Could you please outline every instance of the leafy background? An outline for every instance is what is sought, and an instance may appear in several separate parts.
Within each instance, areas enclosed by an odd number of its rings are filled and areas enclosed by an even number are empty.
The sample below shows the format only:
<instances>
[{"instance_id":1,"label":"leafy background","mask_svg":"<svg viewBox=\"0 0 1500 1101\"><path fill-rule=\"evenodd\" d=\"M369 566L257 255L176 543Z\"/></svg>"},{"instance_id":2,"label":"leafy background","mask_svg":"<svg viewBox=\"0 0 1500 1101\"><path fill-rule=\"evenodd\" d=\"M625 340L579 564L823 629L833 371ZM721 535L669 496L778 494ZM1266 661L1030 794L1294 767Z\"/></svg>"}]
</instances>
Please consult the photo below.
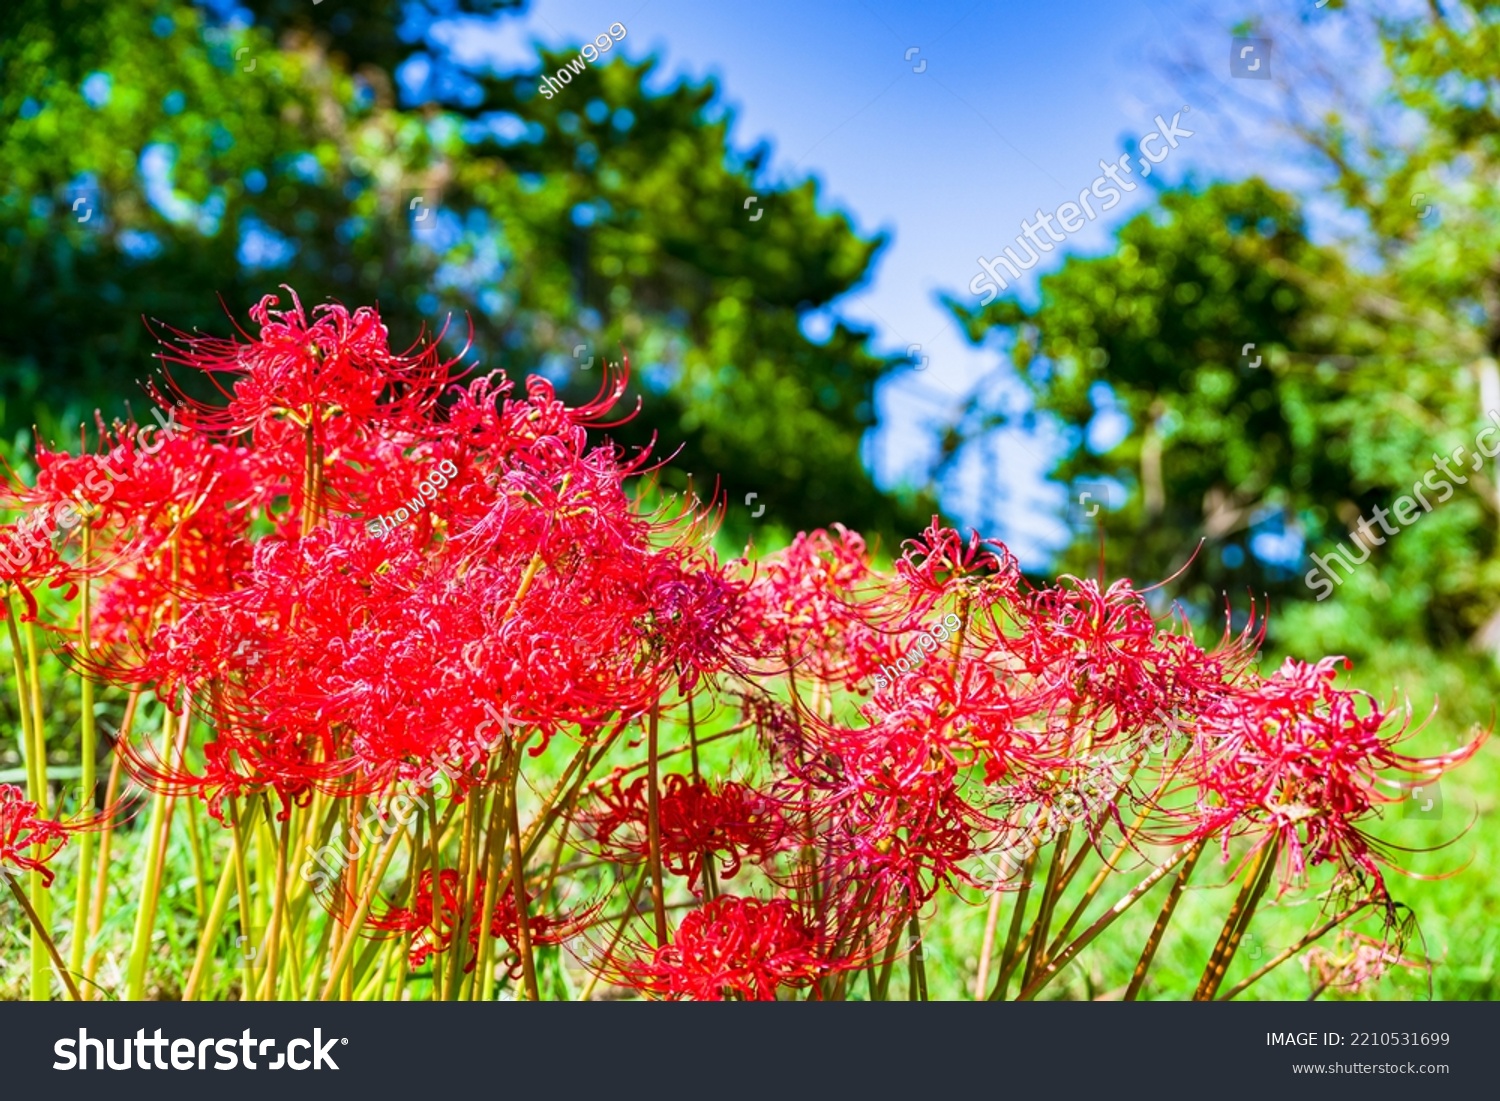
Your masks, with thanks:
<instances>
[{"instance_id":1,"label":"leafy background","mask_svg":"<svg viewBox=\"0 0 1500 1101\"><path fill-rule=\"evenodd\" d=\"M545 373L574 401L594 395L601 360L629 352L641 414L615 434L629 443L656 441L665 486L725 500L725 546L773 545L791 531L842 522L894 548L936 511L1010 532L984 498L1011 480L1039 479L1054 491L1053 540L1027 559L1035 568L1155 579L1200 622L1243 621L1251 602L1271 605L1269 657L1349 653L1360 685L1441 710L1421 735L1433 749L1492 719L1500 640L1499 475L1487 466L1430 516L1382 544L1330 600L1315 601L1303 578L1311 561L1432 469L1432 455L1470 446L1500 396L1500 5L1471 2L1349 10L1336 0L1315 17L1342 19L1343 54L1325 55L1300 4L1226 10L1214 34L1276 34L1278 80L1240 120L1247 133L1274 134L1279 159L1305 170L1301 187L1272 172L1209 171L1158 186L1145 207L1119 218L1104 249L1072 249L1037 280L982 307L947 273L939 292L952 321L991 362L928 428L925 477L877 479L871 457L883 395L912 368L876 331L837 312L876 272L889 236L860 230L813 174L770 177L768 148L736 142L733 112L715 78L661 81L657 56L608 54L551 101L538 94L536 72L557 70L577 48L540 49L530 72L502 75L444 46L444 19L517 20L522 6L509 0L372 0L368 3L16 0L0 12L0 275L0 442L24 477L31 438L77 440L80 422L141 412L154 337L146 320L222 333L261 295L287 283L309 301L378 302L399 344L436 329L485 368ZM1421 915L1440 997L1497 996L1495 755L1491 751L1446 785L1442 827L1391 819L1392 836L1416 845L1459 836L1455 846L1409 860L1422 873L1467 872L1398 891ZM1154 60L1204 103L1220 77L1168 42ZM1031 474L994 463L996 443L1023 437L1047 455ZM1079 523L1078 493L1104 484L1116 491L1098 522ZM1389 980L1384 996L1423 996L1426 976ZM949 476L977 463L986 474L977 493ZM776 215L749 221L742 202L753 191ZM1270 994L1297 997L1300 978L1290 967ZM768 508L762 521L737 504L753 491ZM937 171L962 172L966 152L952 149ZM15 763L14 738L1 735L0 769ZM813 337L809 317L834 319Z\"/></svg>"}]
</instances>

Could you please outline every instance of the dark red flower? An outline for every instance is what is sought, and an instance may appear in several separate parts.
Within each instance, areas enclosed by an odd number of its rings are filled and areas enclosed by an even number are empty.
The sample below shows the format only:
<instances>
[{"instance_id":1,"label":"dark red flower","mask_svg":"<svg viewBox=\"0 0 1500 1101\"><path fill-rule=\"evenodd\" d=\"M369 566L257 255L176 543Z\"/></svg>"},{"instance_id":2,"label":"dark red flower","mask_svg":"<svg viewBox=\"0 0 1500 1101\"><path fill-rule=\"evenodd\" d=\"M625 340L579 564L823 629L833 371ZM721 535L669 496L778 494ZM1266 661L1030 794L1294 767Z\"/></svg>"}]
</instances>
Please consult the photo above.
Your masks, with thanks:
<instances>
[{"instance_id":1,"label":"dark red flower","mask_svg":"<svg viewBox=\"0 0 1500 1101\"><path fill-rule=\"evenodd\" d=\"M720 873L727 878L737 874L744 859L763 863L775 854L786 832L786 822L772 799L736 782L712 784L677 773L662 777L659 813L663 865L674 874L686 876L690 888L697 888L707 856L721 858ZM607 790L599 792L599 805L587 816L594 836L603 851L614 860L633 862L645 859L649 851L647 781L643 775L625 787L618 773Z\"/></svg>"},{"instance_id":2,"label":"dark red flower","mask_svg":"<svg viewBox=\"0 0 1500 1101\"><path fill-rule=\"evenodd\" d=\"M723 895L686 915L668 943L625 965L622 976L625 985L659 997L676 1000L720 1001L732 994L748 1000L774 1001L778 990L804 988L839 968L824 956L811 926L788 899L761 900Z\"/></svg>"}]
</instances>

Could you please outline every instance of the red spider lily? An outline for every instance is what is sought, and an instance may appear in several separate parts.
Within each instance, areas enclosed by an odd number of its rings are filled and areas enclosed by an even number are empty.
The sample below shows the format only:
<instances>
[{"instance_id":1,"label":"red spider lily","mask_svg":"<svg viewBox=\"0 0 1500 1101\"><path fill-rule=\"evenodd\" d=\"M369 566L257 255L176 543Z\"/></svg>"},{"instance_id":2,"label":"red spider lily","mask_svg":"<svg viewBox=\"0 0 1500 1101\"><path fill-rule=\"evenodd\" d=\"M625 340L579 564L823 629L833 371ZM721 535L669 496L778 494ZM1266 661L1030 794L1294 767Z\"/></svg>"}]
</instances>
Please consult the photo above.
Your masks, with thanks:
<instances>
[{"instance_id":1,"label":"red spider lily","mask_svg":"<svg viewBox=\"0 0 1500 1101\"><path fill-rule=\"evenodd\" d=\"M532 945L563 944L587 928L598 915L602 902L565 915L554 916L528 911L527 930ZM490 936L504 941L514 953L519 951L519 915L516 908L514 887L509 887L498 899L491 913ZM478 927L472 927L469 936L471 948L477 952L479 936ZM481 876L477 886L479 901L475 908L476 912L482 908L483 880ZM522 965L518 962L510 968L510 978L515 979L521 975ZM465 970L472 970L472 962ZM528 908L532 904L528 896Z\"/></svg>"},{"instance_id":2,"label":"red spider lily","mask_svg":"<svg viewBox=\"0 0 1500 1101\"><path fill-rule=\"evenodd\" d=\"M746 585L730 577L728 571L719 567L710 550L697 551L683 562L663 554L653 565L653 574L646 582L650 607L643 629L649 647L669 669L678 671L679 689L685 696L694 690L700 678L731 667L742 671L741 655L748 655L749 647L741 634L740 604Z\"/></svg>"},{"instance_id":3,"label":"red spider lily","mask_svg":"<svg viewBox=\"0 0 1500 1101\"><path fill-rule=\"evenodd\" d=\"M9 866L16 869L39 872L43 886L50 886L56 874L46 866L66 842L68 835L80 827L67 825L41 816L38 805L25 799L21 789L13 785L0 785L0 867Z\"/></svg>"},{"instance_id":4,"label":"red spider lily","mask_svg":"<svg viewBox=\"0 0 1500 1101\"><path fill-rule=\"evenodd\" d=\"M157 630L191 602L231 591L250 567L253 549L247 533L255 505L267 500L252 452L212 442L203 437L175 433L153 455L140 454L115 486L115 491L91 527L94 548L88 560L76 562L77 576L100 579L92 622L92 648L99 653L97 671L121 683L139 683L140 662Z\"/></svg>"},{"instance_id":5,"label":"red spider lily","mask_svg":"<svg viewBox=\"0 0 1500 1101\"><path fill-rule=\"evenodd\" d=\"M862 538L835 524L834 535L822 530L798 535L787 549L768 561L749 586L742 604L743 624L754 651L792 666L800 675L828 679L843 677L852 686L875 672L880 632L870 621L869 602L878 599L881 591Z\"/></svg>"},{"instance_id":6,"label":"red spider lily","mask_svg":"<svg viewBox=\"0 0 1500 1101\"><path fill-rule=\"evenodd\" d=\"M66 588L65 596L70 600L76 593L76 586L70 580L70 564L57 553L52 543L52 522L45 510L37 510L10 525L0 525L0 582L10 586L20 595L25 606L22 620L33 620L37 617L40 607L30 588L30 584L47 579L49 588ZM8 601L0 604L0 618L9 617L10 607Z\"/></svg>"},{"instance_id":7,"label":"red spider lily","mask_svg":"<svg viewBox=\"0 0 1500 1101\"><path fill-rule=\"evenodd\" d=\"M1375 881L1376 894L1383 894L1383 879L1376 862L1383 854L1358 825L1380 805L1401 801L1399 792L1381 792L1383 769L1433 777L1476 752L1480 741L1441 757L1418 759L1397 754L1392 748L1406 728L1382 734L1391 718L1368 693L1334 688L1337 665L1347 659L1332 657L1311 664L1288 659L1277 673L1254 686L1226 695L1206 720L1216 742L1208 769L1201 781L1193 836L1220 837L1226 849L1231 836L1247 832L1259 834L1265 844L1275 837L1286 862L1283 886L1300 879L1307 867L1330 861L1346 871L1367 873Z\"/></svg>"},{"instance_id":8,"label":"red spider lily","mask_svg":"<svg viewBox=\"0 0 1500 1101\"><path fill-rule=\"evenodd\" d=\"M804 988L845 966L825 955L811 926L787 898L766 901L724 894L686 915L668 943L626 965L623 981L634 989L672 1000L718 1001L732 995L751 1000L774 1001L778 990Z\"/></svg>"},{"instance_id":9,"label":"red spider lily","mask_svg":"<svg viewBox=\"0 0 1500 1101\"><path fill-rule=\"evenodd\" d=\"M727 628L734 588L703 552L653 546L654 528L634 515L622 483L635 471L607 448L588 452L582 422L599 410L566 410L533 378L526 401L507 400L485 420L479 401L510 389L483 378L458 394L457 421L406 427L406 446L372 438L344 439L323 458L328 493L368 515L385 507L396 468L407 484L432 467L434 456L452 450L462 477L430 502L418 521L386 540L372 540L359 524L336 516L309 530L278 516L275 533L259 537L251 561L222 572L232 584L173 593L176 623L138 638L146 657L134 667L115 654L99 668L116 683L150 684L174 705L184 691L218 728L200 771L134 754L134 772L155 784L201 792L218 814L224 795L272 787L288 806L319 790L338 795L375 791L444 764L461 787L486 780L484 765L496 745L483 735L485 700L504 700L508 715L533 734L534 754L564 725L599 726L618 713L640 713L653 697L653 669L640 665L633 643L637 625L660 613L652 644L660 659L690 678L718 668L722 646L702 635L709 615ZM252 513L222 507L225 546L247 546ZM255 448L228 448L238 458L280 449L286 426L277 420L258 429ZM258 473L285 494L294 492L293 469L273 464ZM265 489L242 494L269 510ZM170 562L181 563L179 530Z\"/></svg>"},{"instance_id":10,"label":"red spider lily","mask_svg":"<svg viewBox=\"0 0 1500 1101\"><path fill-rule=\"evenodd\" d=\"M392 908L370 918L369 926L379 931L415 933L408 963L415 970L431 956L449 951L463 917L469 918L468 942L474 954L463 967L467 974L476 966L479 937L479 916L483 906L485 877L477 877L474 895L466 909L462 901L461 878L456 870L444 869L439 873L436 893L433 888L433 875L430 869L421 873L412 905ZM597 906L579 913L558 917L529 912L527 926L532 946L562 944L587 926L597 912ZM516 910L514 888L509 885L496 901L490 915L490 935L503 941L515 952L519 943L519 916ZM513 970L512 978L519 976L519 965Z\"/></svg>"},{"instance_id":11,"label":"red spider lily","mask_svg":"<svg viewBox=\"0 0 1500 1101\"><path fill-rule=\"evenodd\" d=\"M857 879L866 886L869 897L890 901L889 907L919 907L933 897L942 886L973 881L963 866L980 852L979 836L996 828L999 823L963 797L959 761L943 737L946 726L931 710L915 702L873 727L859 730L827 728L819 734L821 751L804 767L793 770L783 811L793 821L798 808L811 815L825 873L836 880ZM890 909L886 923L898 926L906 910Z\"/></svg>"},{"instance_id":12,"label":"red spider lily","mask_svg":"<svg viewBox=\"0 0 1500 1101\"><path fill-rule=\"evenodd\" d=\"M250 312L258 333L231 341L181 333L162 361L202 372L225 394L219 407L185 403L174 433L127 424L100 431L107 455L38 451L36 484L0 496L50 521L67 502L83 502L89 542L28 527L25 560L0 549L0 578L15 581L35 616L31 584L91 585L91 638L72 655L85 672L134 691L151 690L175 715L158 744L138 731L119 748L130 775L157 791L190 794L221 822L241 798L276 795L288 836L318 837L352 860L332 830L362 798L378 809L445 774L445 801L524 781L531 823L501 833L467 812L459 829L438 828L406 905L381 909L343 875L341 920L411 937L411 967L469 943L471 970L482 934L510 947L533 995L536 964L520 947L518 902L508 881L484 913L484 887L441 865L498 868L497 840L519 842L528 860L556 829L555 875L569 849L595 847L614 871L652 858L706 897L668 939L662 883L653 882L653 920L666 943L604 954L604 968L634 990L662 998L769 998L817 984L886 952L941 891L979 886L976 860L1073 829L1034 898L1039 916L1114 827L1145 862L1149 845L1243 838L1281 854L1287 886L1320 862L1379 886L1380 852L1363 827L1396 793L1385 771L1434 776L1475 750L1422 760L1396 755L1387 717L1366 695L1334 689L1331 659L1261 678L1247 665L1261 640L1255 622L1213 648L1199 647L1184 620L1158 617L1135 585L1071 578L1033 587L1005 546L932 523L883 571L858 535L837 527L805 534L760 566L720 561L710 546L716 514L695 501L643 515L632 480L651 473L648 452L628 453L592 438L624 391L629 366L609 370L594 401L571 408L538 376L519 386L498 372L468 380L429 343L394 353L377 311L328 304L307 312L293 294L290 310L268 295ZM635 725L685 710L710 737L726 736L716 703L734 699L769 760L744 768L756 785L651 770L660 794L653 820L650 779L628 767L593 782ZM74 827L46 821L12 789L0 790L0 858L40 873ZM594 923L596 908L528 917L531 944L559 944ZM517 748L541 755L558 737L581 745L549 794ZM715 871L732 878L749 865L778 898L716 897ZM297 925L299 882L265 896L283 933ZM326 990L345 980L358 930L336 945ZM1040 915L1027 973L1053 939ZM1241 898L1252 908L1273 867L1267 861ZM641 917L632 901L612 945ZM1185 744L1154 744L1180 724ZM406 839L388 829L387 861Z\"/></svg>"},{"instance_id":13,"label":"red spider lily","mask_svg":"<svg viewBox=\"0 0 1500 1101\"><path fill-rule=\"evenodd\" d=\"M910 546L899 572L918 599L893 591L832 606L844 614L851 609L911 632L943 611L939 599L954 598L963 613L946 621L932 656L877 694L880 711L865 710L875 725L856 729L810 716L798 721L798 749L783 762L788 776L778 787L790 820L796 807L811 819L822 874L858 879L865 887L845 900L860 911L871 898L896 911L881 923L888 929L943 888L971 882L971 860L1024 833L1040 808L1055 819L1082 786L1093 794L1078 818L1094 841L1109 822L1121 824L1120 801L1151 812L1190 759L1179 746L1176 759L1158 761L1148 786L1129 784L1153 729L1182 712L1208 708L1244 678L1248 632L1213 654L1201 650L1186 631L1161 626L1128 582L1104 590L1094 583L1068 577L1063 585L1022 593L1013 558L935 526ZM856 643L883 655L889 643L870 634ZM985 785L975 788L967 770L982 762ZM1095 775L1099 760L1108 760L1109 781Z\"/></svg>"},{"instance_id":14,"label":"red spider lily","mask_svg":"<svg viewBox=\"0 0 1500 1101\"><path fill-rule=\"evenodd\" d=\"M746 859L758 863L770 860L779 849L788 827L773 799L734 781L714 785L679 774L662 776L659 816L663 865L671 873L688 877L689 888L696 889L708 856L721 856L720 874L732 879ZM625 787L618 773L607 790L599 792L599 806L586 817L597 843L608 857L628 863L645 859L648 853L647 777L640 777Z\"/></svg>"},{"instance_id":15,"label":"red spider lily","mask_svg":"<svg viewBox=\"0 0 1500 1101\"><path fill-rule=\"evenodd\" d=\"M391 354L376 313L333 306L277 311L270 295L251 311L261 333L247 344L191 336L163 359L205 370L227 385L228 406L216 411L189 404L190 447L224 451L195 465L229 469L214 500L176 481L176 499L195 492L198 508L168 530L151 523L152 489L135 489L135 526L154 535L145 552L111 576L99 599L104 630L96 642L132 643L100 653L94 667L115 683L153 687L176 708L184 697L217 727L198 768L129 749L137 779L206 797L217 815L225 795L271 789L289 806L320 790L335 795L374 792L443 763L461 787L485 780L484 700L500 700L540 753L560 728L597 726L648 708L662 672L676 671L685 690L735 659L735 604L742 586L685 537L636 516L623 485L645 459L626 462L611 448L588 450L587 430L623 390L625 374L608 374L599 400L578 410L563 406L545 380L531 378L523 401L496 375L459 387L430 349L406 357ZM377 545L337 516L307 525L308 506L379 515L407 494L442 455L463 473L410 524ZM211 514L220 526L204 544L239 556L197 566L194 516ZM275 526L249 552L253 523L262 516ZM251 446L208 443L212 435L244 435ZM139 480L174 471L165 460L139 472ZM278 497L303 506L274 515ZM446 386L452 399L447 414L437 404Z\"/></svg>"},{"instance_id":16,"label":"red spider lily","mask_svg":"<svg viewBox=\"0 0 1500 1101\"><path fill-rule=\"evenodd\" d=\"M388 332L375 308L365 306L351 312L337 302L315 306L310 319L296 293L287 288L293 304L289 310L276 309L279 297L270 293L248 312L260 330L248 343L168 330L178 343L158 355L164 365L175 363L209 375L228 399L224 406L210 406L190 400L168 376L167 384L191 411L189 421L194 430L231 436L252 433L260 445L263 433L277 434L283 421L312 433L315 443L326 446L325 425L336 417L383 435L427 422L436 407L444 389L457 379L456 360L442 360L436 340L401 353L391 352Z\"/></svg>"},{"instance_id":17,"label":"red spider lily","mask_svg":"<svg viewBox=\"0 0 1500 1101\"><path fill-rule=\"evenodd\" d=\"M27 604L27 618L34 618L37 609L27 585L38 580L49 580L51 588L67 588L66 598L72 600L84 565L62 552L78 545L79 526L87 522L97 533L126 512L117 504L111 505L120 478L125 477L143 456L159 451L169 436L153 434L134 425L117 425L112 434L99 418L99 434L106 453L73 455L38 444L33 457L38 472L33 486L27 486L9 466L0 493L0 504L26 511L14 524L0 527L0 577L16 584ZM110 539L101 536L94 539L95 562L108 555Z\"/></svg>"},{"instance_id":18,"label":"red spider lily","mask_svg":"<svg viewBox=\"0 0 1500 1101\"><path fill-rule=\"evenodd\" d=\"M963 583L979 583L988 599L1015 599L1021 581L1018 561L1004 545L992 540L984 540L974 531L966 543L957 531L943 527L935 515L923 536L905 541L903 555L895 564L896 575L911 591L918 605L928 607Z\"/></svg>"},{"instance_id":19,"label":"red spider lily","mask_svg":"<svg viewBox=\"0 0 1500 1101\"><path fill-rule=\"evenodd\" d=\"M587 428L609 428L629 417L608 422L605 418L629 385L628 357L618 369L606 363L599 391L591 402L571 408L557 399L552 384L539 376L528 378L525 399L511 397L515 384L500 373L473 380L467 388L454 387L450 394L454 401L446 419L453 437L465 447L503 460L533 451L541 441L556 441L573 453L582 454L587 448Z\"/></svg>"},{"instance_id":20,"label":"red spider lily","mask_svg":"<svg viewBox=\"0 0 1500 1101\"><path fill-rule=\"evenodd\" d=\"M1065 576L1062 584L1035 591L1022 599L1016 615L1022 630L1006 644L1017 674L1049 689L1048 721L1066 729L1060 748L1072 756L1085 741L1090 748L1108 745L1120 736L1138 733L1162 716L1182 710L1196 714L1226 690L1249 660L1248 633L1216 655L1198 649L1185 625L1182 633L1162 632L1141 596L1126 579L1104 589L1096 582Z\"/></svg>"}]
</instances>

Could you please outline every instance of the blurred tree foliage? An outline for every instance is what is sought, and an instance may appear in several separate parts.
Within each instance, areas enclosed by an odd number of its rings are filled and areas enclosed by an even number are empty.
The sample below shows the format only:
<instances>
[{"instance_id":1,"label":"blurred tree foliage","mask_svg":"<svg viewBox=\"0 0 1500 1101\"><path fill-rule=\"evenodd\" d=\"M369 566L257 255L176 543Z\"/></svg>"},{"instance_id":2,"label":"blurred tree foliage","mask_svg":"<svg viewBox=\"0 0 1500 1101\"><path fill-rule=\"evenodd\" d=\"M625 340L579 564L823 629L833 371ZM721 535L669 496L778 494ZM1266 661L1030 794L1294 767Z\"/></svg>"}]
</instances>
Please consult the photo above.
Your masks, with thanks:
<instances>
[{"instance_id":1,"label":"blurred tree foliage","mask_svg":"<svg viewBox=\"0 0 1500 1101\"><path fill-rule=\"evenodd\" d=\"M904 362L872 353L869 333L837 324L822 342L803 335L802 320L863 280L884 238L862 238L844 214L820 210L813 180L776 187L759 178L767 150L738 151L728 143L729 115L713 82L646 93L654 64L604 55L549 101L538 93L538 79L461 68L438 44L443 21L507 18L511 0L420 0L314 5L298 0L256 0L244 9L156 0L20 0L0 14L6 180L0 187L0 267L10 276L12 309L0 313L0 416L7 438L37 418L47 436L100 406L113 417L151 368L152 339L141 318L223 333L263 294L287 283L306 301L378 302L398 344L454 315L446 340L461 345L473 327L473 359L519 378L539 370L575 400L597 392L603 360L628 352L641 415L616 435L675 456L662 481L725 494L731 527L748 525L744 494L755 491L771 518L799 528L843 520L871 531L904 534L920 526L934 502L913 492L891 499L873 486L860 456L877 380ZM577 55L571 50L539 58L549 74ZM753 222L743 203L753 193L765 213Z\"/></svg>"},{"instance_id":2,"label":"blurred tree foliage","mask_svg":"<svg viewBox=\"0 0 1500 1101\"><path fill-rule=\"evenodd\" d=\"M1445 645L1473 641L1500 653L1495 530L1500 477L1493 460L1473 469L1476 435L1500 403L1500 6L1445 2L1415 14L1371 16L1389 70L1385 96L1302 117L1294 91L1282 120L1322 164L1352 232L1329 245L1311 243L1297 202L1256 180L1163 192L1153 209L1121 226L1111 255L1072 258L1042 280L1034 308L1011 295L978 309L948 300L975 343L994 338L1023 378L1033 401L1021 419L1051 418L1070 443L1052 472L1076 496L1080 479L1118 479L1130 492L1123 508L1102 513L1110 570L1148 582L1172 574L1205 542L1177 588L1190 600L1209 604L1250 591L1305 603L1271 620L1281 640L1361 652L1401 634ZM1391 536L1373 520L1459 446L1467 448L1453 468L1468 479L1451 498ZM1308 576L1313 560L1341 544L1373 559L1320 604ZM1015 419L976 399L948 443L951 451ZM1096 562L1099 546L1091 530L1065 553L1075 571ZM1100 443L1102 420L1122 415L1129 428ZM1369 541L1358 532L1360 517L1372 517Z\"/></svg>"}]
</instances>

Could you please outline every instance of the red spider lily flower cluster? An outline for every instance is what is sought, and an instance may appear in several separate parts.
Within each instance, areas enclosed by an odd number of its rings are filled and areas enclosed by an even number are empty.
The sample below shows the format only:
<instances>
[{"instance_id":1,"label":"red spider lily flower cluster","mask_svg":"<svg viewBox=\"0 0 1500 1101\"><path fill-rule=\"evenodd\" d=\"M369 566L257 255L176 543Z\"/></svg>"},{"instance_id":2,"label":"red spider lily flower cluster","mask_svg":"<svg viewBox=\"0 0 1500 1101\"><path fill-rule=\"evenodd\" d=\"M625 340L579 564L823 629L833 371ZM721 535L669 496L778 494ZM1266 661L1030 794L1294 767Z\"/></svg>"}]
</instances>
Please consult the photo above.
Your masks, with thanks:
<instances>
[{"instance_id":1,"label":"red spider lily flower cluster","mask_svg":"<svg viewBox=\"0 0 1500 1101\"><path fill-rule=\"evenodd\" d=\"M802 888L888 937L940 890L978 883L987 858L1010 851L1040 823L1070 821L1085 843L1098 846L1107 833L1130 834L1135 846L1217 839L1224 847L1243 834L1282 853L1282 890L1304 879L1308 867L1329 863L1366 893L1385 896L1380 853L1364 830L1382 805L1399 799L1386 771L1433 777L1475 752L1478 742L1443 757L1415 760L1392 750L1403 731L1370 695L1333 686L1335 658L1312 665L1291 662L1269 678L1254 672L1255 624L1210 651L1199 646L1186 622L1158 619L1127 580L1108 586L1071 576L1041 588L1028 586L1007 550L934 525L922 538L910 541L891 580L876 576L857 541L841 531L804 537L762 572L750 599L786 646L797 707L794 731L766 732L784 746L776 792L819 856L800 870ZM845 684L867 692L883 664L912 636L952 611L963 623L952 639L852 721L833 706ZM1090 803L1075 794L1102 771L1109 764L1111 797ZM835 642L788 624L809 610L839 635Z\"/></svg>"},{"instance_id":2,"label":"red spider lily flower cluster","mask_svg":"<svg viewBox=\"0 0 1500 1101\"><path fill-rule=\"evenodd\" d=\"M23 791L13 785L0 785L0 868L39 872L43 886L51 886L55 874L47 865L63 847L70 832L76 829L42 816L37 803L25 800Z\"/></svg>"},{"instance_id":3,"label":"red spider lily flower cluster","mask_svg":"<svg viewBox=\"0 0 1500 1101\"><path fill-rule=\"evenodd\" d=\"M933 523L882 570L859 535L839 527L798 535L783 552L756 563L720 561L712 549L713 514L692 501L673 514L643 512L632 492L650 467L599 436L627 378L609 369L596 400L570 408L540 376L518 387L501 372L471 378L436 340L393 352L377 310L327 304L306 312L294 295L287 310L269 295L250 312L257 331L234 341L174 333L160 358L179 374L163 381L184 431L116 427L103 442L127 459L114 493L87 512L82 530L10 580L93 587L88 643L72 642L75 662L96 678L157 696L177 718L159 737L127 737L119 748L134 779L239 827L263 805L285 836L327 840L335 823L425 785L438 770L452 782L420 821L431 828L407 902L391 907L375 854L345 870L334 917L402 937L413 969L466 934L476 970L483 927L524 965L531 950L610 926L600 972L635 990L664 998L770 998L797 988L832 997L847 969L888 954L943 892L1020 887L1026 858L1011 859L1041 833L1077 851L1116 840L1149 864L1160 845L1274 846L1285 890L1326 864L1364 897L1385 898L1383 853L1367 828L1400 787L1388 774L1435 777L1476 750L1417 760L1392 748L1406 730L1370 696L1335 686L1335 659L1257 672L1258 624L1202 647L1183 617L1158 617L1130 581L1029 583L1005 546ZM42 451L37 484L11 495L32 509L89 494L101 456ZM0 792L0 856L23 868L45 864L64 834ZM608 896L561 917L548 893L559 880L584 892L651 880L651 906L631 896L622 919L602 917ZM700 725L732 744L733 781L699 767ZM559 746L573 758L549 795L523 774L531 759ZM692 753L692 774L660 772L661 734ZM424 507L379 539L367 525L416 497ZM614 920L655 924L653 941L615 931ZM648 741L647 762L621 765L636 733ZM881 672L915 652L896 684ZM670 894L690 908L670 929ZM717 876L736 877L737 896L719 894ZM205 378L223 400L192 399Z\"/></svg>"},{"instance_id":4,"label":"red spider lily flower cluster","mask_svg":"<svg viewBox=\"0 0 1500 1101\"><path fill-rule=\"evenodd\" d=\"M601 726L643 710L668 672L692 680L728 662L737 582L701 546L662 539L665 525L638 515L624 486L645 459L627 460L609 445L590 448L587 430L624 388L624 376L611 374L599 402L577 410L560 404L546 380L531 378L524 400L498 374L466 383L430 346L396 355L374 310L279 310L270 296L251 312L261 331L248 343L185 336L162 358L206 373L227 390L226 406L202 406L178 391L189 433L180 445L142 459L133 480L142 490L116 498L136 539L127 549L108 525L94 533L104 569L94 666L115 683L149 687L175 708L191 703L216 730L198 765L156 750L132 753L135 775L156 786L200 795L221 818L225 799L272 792L285 810L321 792L338 797L377 791L441 765L465 781L482 781L493 747L482 738L487 704L499 699L532 733L534 754L560 729ZM389 512L440 461L460 472L416 521L383 540L369 539L363 518Z\"/></svg>"},{"instance_id":5,"label":"red spider lily flower cluster","mask_svg":"<svg viewBox=\"0 0 1500 1101\"><path fill-rule=\"evenodd\" d=\"M1226 850L1231 837L1242 832L1258 832L1265 841L1275 840L1285 860L1288 880L1301 877L1308 866L1328 862L1380 878L1377 847L1358 827L1381 805L1400 802L1400 786L1380 777L1383 771L1434 775L1472 754L1476 745L1427 761L1394 752L1395 735L1384 730L1390 718L1368 694L1334 688L1337 664L1350 665L1345 659L1325 658L1314 664L1288 659L1277 673L1217 702L1211 715L1215 745L1201 773L1194 831L1201 835L1219 835Z\"/></svg>"}]
</instances>

